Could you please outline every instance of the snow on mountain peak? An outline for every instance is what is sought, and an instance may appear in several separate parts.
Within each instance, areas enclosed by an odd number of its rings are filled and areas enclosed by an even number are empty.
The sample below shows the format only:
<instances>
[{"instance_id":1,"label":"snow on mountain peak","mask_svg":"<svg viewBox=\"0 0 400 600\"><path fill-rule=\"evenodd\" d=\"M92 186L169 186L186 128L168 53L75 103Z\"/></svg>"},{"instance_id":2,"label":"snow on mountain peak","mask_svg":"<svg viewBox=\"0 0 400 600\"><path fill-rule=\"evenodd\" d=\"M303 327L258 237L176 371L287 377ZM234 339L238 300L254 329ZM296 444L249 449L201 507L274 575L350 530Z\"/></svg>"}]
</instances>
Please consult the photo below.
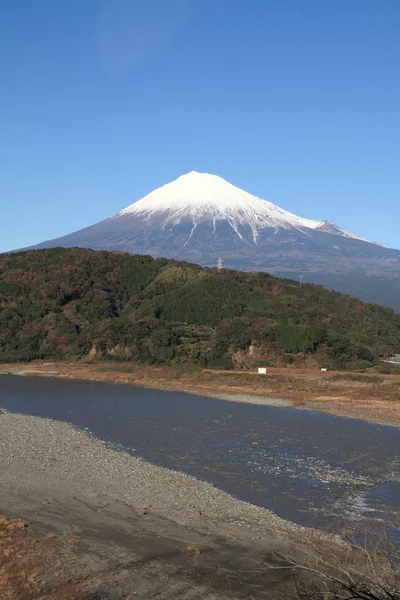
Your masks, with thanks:
<instances>
[{"instance_id":1,"label":"snow on mountain peak","mask_svg":"<svg viewBox=\"0 0 400 600\"><path fill-rule=\"evenodd\" d=\"M172 208L209 207L218 210L246 207L255 202L261 203L259 199L229 183L217 175L193 171L179 177L175 180L155 190L137 202L125 209L122 213L141 212L149 210L168 210Z\"/></svg>"},{"instance_id":2,"label":"snow on mountain peak","mask_svg":"<svg viewBox=\"0 0 400 600\"><path fill-rule=\"evenodd\" d=\"M117 214L112 218L120 218L126 216L140 216L148 220L157 215L161 216L163 230L168 224L175 225L187 221L192 222L192 234L199 223L206 221L212 223L215 232L218 221L224 220L228 222L241 239L240 227L249 227L252 232L253 242L256 243L261 229L269 228L296 229L306 233L308 229L325 231L332 234L363 240L363 239L334 225L328 221L306 219L290 213L267 201L257 197L233 185L217 175L192 171L179 177L175 180L155 190Z\"/></svg>"}]
</instances>

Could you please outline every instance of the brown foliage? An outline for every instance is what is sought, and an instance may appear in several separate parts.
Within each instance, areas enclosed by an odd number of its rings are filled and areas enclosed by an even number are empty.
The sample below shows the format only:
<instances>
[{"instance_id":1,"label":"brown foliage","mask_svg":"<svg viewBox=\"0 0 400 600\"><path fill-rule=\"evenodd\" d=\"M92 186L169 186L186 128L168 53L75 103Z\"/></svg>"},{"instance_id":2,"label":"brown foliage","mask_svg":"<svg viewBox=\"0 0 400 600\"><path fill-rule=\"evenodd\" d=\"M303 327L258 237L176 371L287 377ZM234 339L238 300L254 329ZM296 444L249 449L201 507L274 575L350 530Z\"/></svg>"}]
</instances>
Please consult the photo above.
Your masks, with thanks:
<instances>
[{"instance_id":1,"label":"brown foliage","mask_svg":"<svg viewBox=\"0 0 400 600\"><path fill-rule=\"evenodd\" d=\"M39 598L43 600L84 600L85 596L73 585L64 581L62 563L55 560L54 555L49 545L52 539L40 540L31 532L28 523L21 520L8 518L0 515L0 600L9 600Z\"/></svg>"},{"instance_id":2,"label":"brown foliage","mask_svg":"<svg viewBox=\"0 0 400 600\"><path fill-rule=\"evenodd\" d=\"M278 559L284 563L280 568L287 568L296 571L298 575L294 582L289 583L282 593L282 598L289 600L400 600L400 522L364 532L363 536L358 535L349 539L323 539L317 534L309 543L292 547L286 552L279 553Z\"/></svg>"}]
</instances>

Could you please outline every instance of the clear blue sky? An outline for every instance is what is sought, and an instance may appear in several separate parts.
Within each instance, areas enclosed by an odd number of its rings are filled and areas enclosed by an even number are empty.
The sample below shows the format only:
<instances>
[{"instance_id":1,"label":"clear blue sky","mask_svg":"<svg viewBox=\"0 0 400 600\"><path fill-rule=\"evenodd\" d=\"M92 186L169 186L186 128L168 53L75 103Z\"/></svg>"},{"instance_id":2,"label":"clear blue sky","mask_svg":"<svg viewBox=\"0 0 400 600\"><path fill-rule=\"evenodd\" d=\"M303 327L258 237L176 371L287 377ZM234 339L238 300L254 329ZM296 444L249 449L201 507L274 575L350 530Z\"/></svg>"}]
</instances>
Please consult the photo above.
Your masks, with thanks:
<instances>
[{"instance_id":1,"label":"clear blue sky","mask_svg":"<svg viewBox=\"0 0 400 600\"><path fill-rule=\"evenodd\" d=\"M325 219L388 246L400 249L400 0L67 0L0 0L0 252L21 247L71 232L110 216L155 188L190 170L213 172L241 187L303 217Z\"/></svg>"}]
</instances>

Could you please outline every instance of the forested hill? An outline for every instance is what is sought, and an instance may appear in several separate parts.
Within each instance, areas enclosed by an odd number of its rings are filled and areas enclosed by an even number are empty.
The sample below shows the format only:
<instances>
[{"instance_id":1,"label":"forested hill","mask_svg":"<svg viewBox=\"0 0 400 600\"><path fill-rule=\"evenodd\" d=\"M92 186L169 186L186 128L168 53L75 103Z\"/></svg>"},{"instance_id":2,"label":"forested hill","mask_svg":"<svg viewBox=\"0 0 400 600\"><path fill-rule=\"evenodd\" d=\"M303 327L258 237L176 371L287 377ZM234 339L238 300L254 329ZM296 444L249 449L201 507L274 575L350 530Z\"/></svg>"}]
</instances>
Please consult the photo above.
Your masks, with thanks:
<instances>
[{"instance_id":1,"label":"forested hill","mask_svg":"<svg viewBox=\"0 0 400 600\"><path fill-rule=\"evenodd\" d=\"M0 255L0 361L5 362L43 358L55 360L80 358L130 360L152 363L165 363L220 367L248 367L291 364L345 368L365 368L380 358L400 351L400 316L385 308L363 303L357 299L310 284L301 287L297 281L278 279L265 273L252 274L236 271L209 269L186 263L142 256L74 248L70 249L57 248Z\"/></svg>"}]
</instances>

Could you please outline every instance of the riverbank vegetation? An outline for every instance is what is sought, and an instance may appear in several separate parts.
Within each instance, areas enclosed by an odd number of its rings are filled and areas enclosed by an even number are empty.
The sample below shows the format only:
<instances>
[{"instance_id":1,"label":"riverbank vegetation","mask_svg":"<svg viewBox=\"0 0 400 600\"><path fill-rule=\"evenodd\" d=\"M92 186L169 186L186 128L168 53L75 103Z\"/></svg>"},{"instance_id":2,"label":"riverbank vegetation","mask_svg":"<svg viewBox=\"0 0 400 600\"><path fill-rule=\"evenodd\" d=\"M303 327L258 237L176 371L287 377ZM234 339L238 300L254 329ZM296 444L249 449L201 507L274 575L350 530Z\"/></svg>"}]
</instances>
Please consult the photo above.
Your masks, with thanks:
<instances>
[{"instance_id":1,"label":"riverbank vegetation","mask_svg":"<svg viewBox=\"0 0 400 600\"><path fill-rule=\"evenodd\" d=\"M152 365L169 364L191 368L247 369L266 365L365 370L400 350L400 316L386 308L364 303L355 298L311 284L300 285L297 281L274 278L266 273L253 274L236 271L211 269L176 261L112 252L57 248L0 255L0 362L42 360L82 359L132 361Z\"/></svg>"},{"instance_id":2,"label":"riverbank vegetation","mask_svg":"<svg viewBox=\"0 0 400 600\"><path fill-rule=\"evenodd\" d=\"M278 597L282 600L400 600L400 530L398 518L385 523L375 524L370 529L366 528L357 534L340 539L327 537L323 539L316 535L313 544L301 545L292 544L286 552L277 553L276 557L281 564L280 568L287 568L296 573L295 579L289 581Z\"/></svg>"},{"instance_id":3,"label":"riverbank vegetation","mask_svg":"<svg viewBox=\"0 0 400 600\"><path fill-rule=\"evenodd\" d=\"M39 598L43 600L94 600L95 594L83 594L71 581L71 574L66 567L65 554L56 542L54 535L40 536L36 535L27 521L19 519L13 519L0 514L0 600L30 599Z\"/></svg>"}]
</instances>

